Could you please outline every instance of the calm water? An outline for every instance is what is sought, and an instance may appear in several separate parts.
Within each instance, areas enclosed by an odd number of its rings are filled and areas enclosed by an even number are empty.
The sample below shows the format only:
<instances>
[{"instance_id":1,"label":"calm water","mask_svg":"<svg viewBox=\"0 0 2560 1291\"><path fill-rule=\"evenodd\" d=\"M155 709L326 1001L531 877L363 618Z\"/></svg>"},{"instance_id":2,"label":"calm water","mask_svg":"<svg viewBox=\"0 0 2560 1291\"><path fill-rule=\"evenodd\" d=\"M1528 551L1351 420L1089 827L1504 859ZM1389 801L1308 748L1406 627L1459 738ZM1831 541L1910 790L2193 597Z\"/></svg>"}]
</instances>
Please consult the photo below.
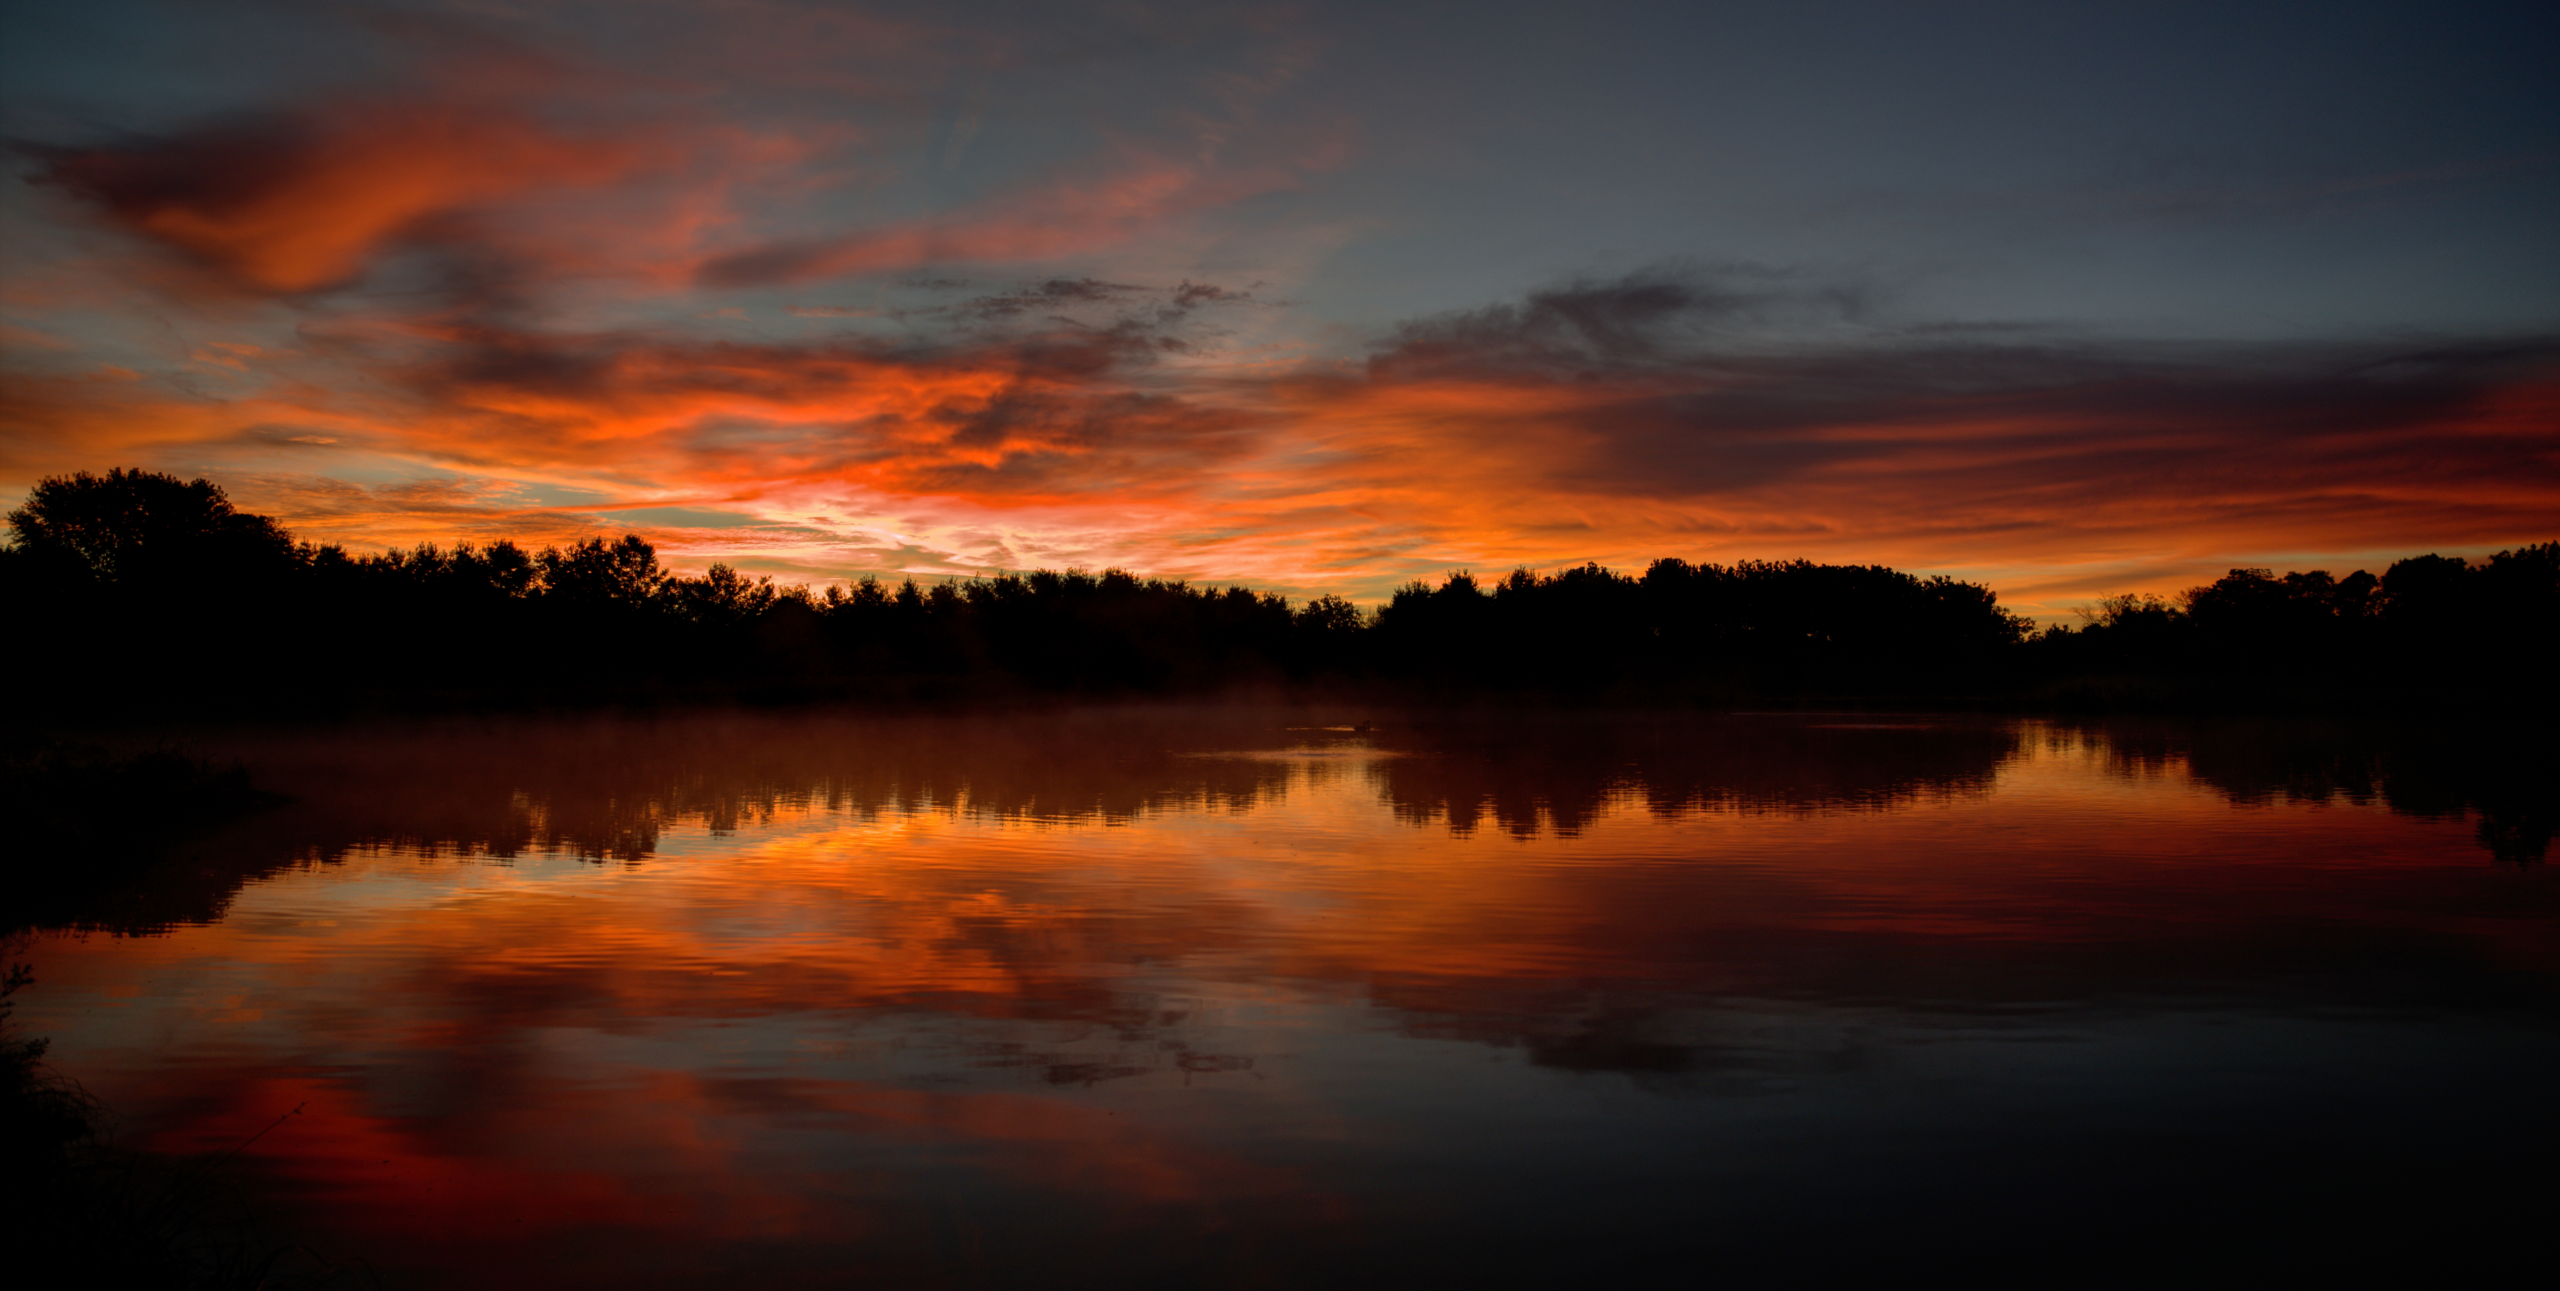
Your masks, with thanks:
<instances>
[{"instance_id":1,"label":"calm water","mask_svg":"<svg viewBox=\"0 0 2560 1291\"><path fill-rule=\"evenodd\" d=\"M2541 1249L2560 1143L2560 900L2531 818L2474 802L2457 754L2254 727L2166 729L1912 718L1749 717L1664 723L1376 721L1372 730L1249 712L965 722L742 719L466 727L219 744L299 801L228 831L83 933L38 933L21 1020L117 1112L128 1141L171 1154L227 1149L298 1107L225 1170L226 1186L287 1238L371 1264L386 1285L1297 1285L1670 1276L1759 1280L1846 1268L2082 1279L2114 1271L2460 1265Z\"/></svg>"}]
</instances>

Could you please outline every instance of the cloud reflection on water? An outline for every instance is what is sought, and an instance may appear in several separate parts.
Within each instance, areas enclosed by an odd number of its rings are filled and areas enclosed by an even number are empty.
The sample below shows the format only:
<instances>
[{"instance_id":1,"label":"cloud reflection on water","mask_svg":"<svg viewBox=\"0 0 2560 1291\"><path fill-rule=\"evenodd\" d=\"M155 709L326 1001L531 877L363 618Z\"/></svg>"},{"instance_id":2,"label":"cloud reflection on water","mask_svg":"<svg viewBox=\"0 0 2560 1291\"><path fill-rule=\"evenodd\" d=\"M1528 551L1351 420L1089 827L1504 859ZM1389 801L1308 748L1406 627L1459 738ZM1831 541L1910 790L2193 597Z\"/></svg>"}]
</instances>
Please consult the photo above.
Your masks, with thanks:
<instances>
[{"instance_id":1,"label":"cloud reflection on water","mask_svg":"<svg viewBox=\"0 0 2560 1291\"><path fill-rule=\"evenodd\" d=\"M455 1282L569 1260L588 1277L674 1284L750 1265L816 1281L857 1268L899 1281L996 1281L1057 1257L1184 1271L1310 1270L1344 1254L1396 1259L1411 1234L1490 1241L1528 1197L1550 1197L1549 1229L1591 1235L1668 1198L1726 1216L1713 1240L1744 1248L1813 1214L1786 1201L1881 1187L1922 1216L1933 1170L2072 1230L2072 1206L2145 1193L2182 1166L2139 1129L2161 1117L2227 1145L2310 1132L2340 1098L2374 1120L2374 1161L2430 1163L2470 1142L2445 1127L2513 1109L2496 1070L2536 1071L2548 1033L2497 1021L2553 1012L2555 890L2543 868L2498 865L2457 824L2337 793L2247 794L2257 763L2178 735L1987 721L1853 722L1785 716L1673 722L1431 718L1278 738L1266 715L1163 713L909 722L744 718L548 723L272 740L243 753L302 802L206 845L243 887L166 935L38 942L59 1051L168 1151L221 1146L297 1102L313 1110L254 1155L254 1185L353 1250ZM2266 1156L2234 1174L2327 1206L2378 1176ZM1543 1174L1588 1181L1553 1198Z\"/></svg>"}]
</instances>

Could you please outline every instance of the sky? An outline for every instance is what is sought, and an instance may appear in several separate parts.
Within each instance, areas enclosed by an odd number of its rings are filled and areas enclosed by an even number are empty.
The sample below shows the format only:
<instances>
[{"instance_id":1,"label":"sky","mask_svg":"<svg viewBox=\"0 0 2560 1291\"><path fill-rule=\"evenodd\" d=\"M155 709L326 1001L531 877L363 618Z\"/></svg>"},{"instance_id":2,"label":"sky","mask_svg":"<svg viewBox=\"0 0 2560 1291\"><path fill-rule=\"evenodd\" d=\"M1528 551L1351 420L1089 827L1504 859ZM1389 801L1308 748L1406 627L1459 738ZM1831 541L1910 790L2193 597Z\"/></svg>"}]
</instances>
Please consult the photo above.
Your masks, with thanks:
<instances>
[{"instance_id":1,"label":"sky","mask_svg":"<svg viewBox=\"0 0 2560 1291\"><path fill-rule=\"evenodd\" d=\"M1969 577L2047 620L2113 592L2179 590L2238 566L2351 570L2430 550L2472 556L2560 535L2560 9L2507 4L1261 3L814 4L779 1L6 3L0 32L0 498L54 475L128 465L210 478L305 538L356 548L641 532L680 570L720 561L788 583L1085 566L1374 602L1408 579L1598 564L1810 558Z\"/></svg>"}]
</instances>

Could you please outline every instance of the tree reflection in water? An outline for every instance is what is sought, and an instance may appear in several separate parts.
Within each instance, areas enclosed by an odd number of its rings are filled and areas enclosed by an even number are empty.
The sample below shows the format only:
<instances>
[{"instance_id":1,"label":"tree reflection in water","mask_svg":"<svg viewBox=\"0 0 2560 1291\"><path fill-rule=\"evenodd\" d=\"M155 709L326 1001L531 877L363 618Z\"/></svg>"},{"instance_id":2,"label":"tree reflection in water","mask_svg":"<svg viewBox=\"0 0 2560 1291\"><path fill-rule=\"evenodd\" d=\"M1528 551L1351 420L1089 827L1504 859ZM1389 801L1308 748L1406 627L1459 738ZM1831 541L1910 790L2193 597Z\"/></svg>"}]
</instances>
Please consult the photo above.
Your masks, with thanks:
<instances>
[{"instance_id":1,"label":"tree reflection in water","mask_svg":"<svg viewBox=\"0 0 2560 1291\"><path fill-rule=\"evenodd\" d=\"M2183 1260L2234 1242L2266 1259L2314 1238L2344 1252L2379 1226L2519 1218L2524 1195L2477 1183L2520 1145L2551 1145L2534 1077L2558 1058L2560 896L2529 844L2548 817L2529 754L2487 739L2240 725L2085 726L1972 718L1775 715L1649 720L1566 715L1150 709L953 720L726 715L303 732L207 743L295 801L186 844L159 893L39 922L158 936L35 939L60 1055L165 1149L213 1144L288 1105L314 1109L251 1163L280 1206L424 1283L704 1280L753 1266L766 1281L823 1283L850 1269L913 1284L994 1284L1077 1261L1135 1283L1322 1280L1336 1274L1559 1276L1683 1256L1738 1269L1956 1258L1996 1214L2010 1256Z\"/></svg>"}]
</instances>

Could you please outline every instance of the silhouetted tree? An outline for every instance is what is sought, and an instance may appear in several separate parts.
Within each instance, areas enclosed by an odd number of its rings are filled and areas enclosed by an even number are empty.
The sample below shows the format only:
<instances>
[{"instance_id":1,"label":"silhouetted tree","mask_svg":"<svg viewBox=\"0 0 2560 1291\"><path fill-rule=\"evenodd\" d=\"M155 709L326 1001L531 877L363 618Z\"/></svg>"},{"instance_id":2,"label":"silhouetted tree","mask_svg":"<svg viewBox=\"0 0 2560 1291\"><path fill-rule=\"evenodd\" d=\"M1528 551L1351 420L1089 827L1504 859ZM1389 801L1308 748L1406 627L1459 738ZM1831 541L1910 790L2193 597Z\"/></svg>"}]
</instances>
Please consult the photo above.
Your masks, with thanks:
<instances>
[{"instance_id":1,"label":"silhouetted tree","mask_svg":"<svg viewBox=\"0 0 2560 1291\"><path fill-rule=\"evenodd\" d=\"M635 534L627 534L617 542L591 537L566 549L547 548L535 559L545 600L586 608L611 606L629 609L644 607L659 591L669 575L657 559L652 545Z\"/></svg>"},{"instance_id":2,"label":"silhouetted tree","mask_svg":"<svg viewBox=\"0 0 2560 1291\"><path fill-rule=\"evenodd\" d=\"M301 563L290 536L269 518L239 512L216 484L145 471L120 470L43 479L9 517L10 555L0 569L0 602L35 608L6 642L14 665L10 673L31 696L95 697L110 688L186 696L199 703L272 688L287 671L274 628L294 621Z\"/></svg>"},{"instance_id":3,"label":"silhouetted tree","mask_svg":"<svg viewBox=\"0 0 2560 1291\"><path fill-rule=\"evenodd\" d=\"M421 545L366 555L295 542L271 519L239 512L211 482L123 470L45 479L9 518L12 541L0 550L0 603L27 608L0 637L13 676L57 703L260 708L357 703L580 702L721 695L872 694L905 697L1178 694L1296 682L1448 696L1530 694L1565 700L1684 705L1866 697L2074 696L2148 685L2148 702L2216 705L2405 703L2554 698L2547 644L2560 629L2560 542L2503 551L2479 564L2433 555L2396 562L2382 576L2241 569L2173 600L2128 594L2100 601L2082 626L2034 634L1982 585L1873 566L1757 561L1719 565L1660 559L1635 576L1590 564L1484 582L1465 570L1403 586L1371 617L1334 595L1296 606L1277 594L1106 571L1045 570L890 586L871 576L815 593L716 564L699 577L673 575L641 536L596 537L531 555L513 543Z\"/></svg>"},{"instance_id":4,"label":"silhouetted tree","mask_svg":"<svg viewBox=\"0 0 2560 1291\"><path fill-rule=\"evenodd\" d=\"M296 558L291 537L270 518L236 511L222 488L202 478L184 482L171 475L115 468L102 477L85 472L42 480L7 518L16 546L30 557L79 569L100 582L134 588L160 589L198 579L233 579L270 574L289 568Z\"/></svg>"},{"instance_id":5,"label":"silhouetted tree","mask_svg":"<svg viewBox=\"0 0 2560 1291\"><path fill-rule=\"evenodd\" d=\"M2202 648L2226 664L2253 667L2322 667L2358 646L2374 612L2379 579L2361 570L2341 580L2322 570L2291 573L2278 578L2266 569L2235 569L2215 583L2189 590L2181 596Z\"/></svg>"},{"instance_id":6,"label":"silhouetted tree","mask_svg":"<svg viewBox=\"0 0 2560 1291\"><path fill-rule=\"evenodd\" d=\"M695 579L665 578L660 586L679 616L709 628L731 628L755 622L773 609L779 597L769 575L751 580L724 563L714 563L703 577Z\"/></svg>"}]
</instances>

